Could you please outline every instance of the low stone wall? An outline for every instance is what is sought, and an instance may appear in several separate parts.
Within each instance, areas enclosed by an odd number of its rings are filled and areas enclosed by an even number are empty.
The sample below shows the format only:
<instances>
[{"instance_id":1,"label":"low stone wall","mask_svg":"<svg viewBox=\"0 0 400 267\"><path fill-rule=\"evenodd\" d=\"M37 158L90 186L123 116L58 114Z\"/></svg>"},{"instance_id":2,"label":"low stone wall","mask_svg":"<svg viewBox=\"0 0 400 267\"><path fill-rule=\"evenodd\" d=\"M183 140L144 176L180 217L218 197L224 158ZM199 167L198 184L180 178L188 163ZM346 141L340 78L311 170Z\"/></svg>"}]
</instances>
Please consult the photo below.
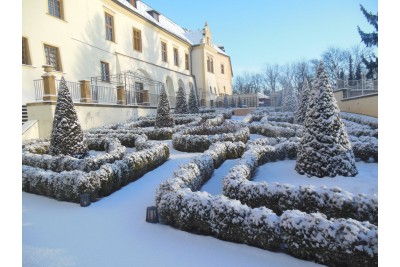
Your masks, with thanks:
<instances>
[{"instance_id":1,"label":"low stone wall","mask_svg":"<svg viewBox=\"0 0 400 267\"><path fill-rule=\"evenodd\" d=\"M340 90L333 93L335 97L340 111L345 112L355 113L365 115L372 116L378 118L378 94L374 94L355 97L348 98L343 100L343 92L344 91Z\"/></svg>"},{"instance_id":2,"label":"low stone wall","mask_svg":"<svg viewBox=\"0 0 400 267\"><path fill-rule=\"evenodd\" d=\"M141 107L125 106L110 104L96 104L74 103L78 118L80 122L83 131L88 130L117 122L122 122L133 118L133 119L150 114L156 114L156 107ZM40 102L36 103L27 103L28 117L29 120L38 120L39 138L46 138L50 137L56 104L56 102Z\"/></svg>"},{"instance_id":3,"label":"low stone wall","mask_svg":"<svg viewBox=\"0 0 400 267\"><path fill-rule=\"evenodd\" d=\"M234 115L237 116L244 116L250 113L254 110L256 109L254 108L238 108L234 110Z\"/></svg>"}]
</instances>

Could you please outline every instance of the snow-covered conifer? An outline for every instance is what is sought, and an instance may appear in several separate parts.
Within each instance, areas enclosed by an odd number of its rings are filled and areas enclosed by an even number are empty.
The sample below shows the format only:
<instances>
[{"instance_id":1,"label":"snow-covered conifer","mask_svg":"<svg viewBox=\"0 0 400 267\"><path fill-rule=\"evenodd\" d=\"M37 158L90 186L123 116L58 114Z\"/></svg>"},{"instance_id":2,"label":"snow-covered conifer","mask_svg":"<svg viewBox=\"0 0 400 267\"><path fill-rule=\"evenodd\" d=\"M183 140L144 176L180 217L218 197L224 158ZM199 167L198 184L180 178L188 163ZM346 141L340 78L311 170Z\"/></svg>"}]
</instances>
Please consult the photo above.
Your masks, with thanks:
<instances>
[{"instance_id":1,"label":"snow-covered conifer","mask_svg":"<svg viewBox=\"0 0 400 267\"><path fill-rule=\"evenodd\" d=\"M81 128L73 102L64 78L62 77L59 88L53 123L49 152L52 155L68 155L77 158L84 158L87 154L88 148L84 140L84 135Z\"/></svg>"},{"instance_id":2,"label":"snow-covered conifer","mask_svg":"<svg viewBox=\"0 0 400 267\"><path fill-rule=\"evenodd\" d=\"M155 128L172 127L174 126L174 121L171 113L170 112L170 107L167 94L163 84L162 86L160 94L160 98L158 103L156 119L155 124Z\"/></svg>"},{"instance_id":3,"label":"snow-covered conifer","mask_svg":"<svg viewBox=\"0 0 400 267\"><path fill-rule=\"evenodd\" d=\"M183 87L179 87L177 94L176 101L175 113L178 114L186 114L190 111L188 109L188 104L186 99L186 95L185 91Z\"/></svg>"},{"instance_id":4,"label":"snow-covered conifer","mask_svg":"<svg viewBox=\"0 0 400 267\"><path fill-rule=\"evenodd\" d=\"M350 141L349 140L343 123L340 117L340 112L333 94L332 88L328 81L328 77L325 71L322 60L317 71L317 76L310 92L309 103L304 123L304 128L298 152L295 170L301 174L306 174L309 176L326 177L325 176L333 177L337 175L346 176L355 176L358 172L355 165L355 160Z\"/></svg>"},{"instance_id":5,"label":"snow-covered conifer","mask_svg":"<svg viewBox=\"0 0 400 267\"><path fill-rule=\"evenodd\" d=\"M199 113L199 107L198 102L196 98L194 89L193 86L190 90L189 99L188 107L189 113L193 114L195 113Z\"/></svg>"},{"instance_id":6,"label":"snow-covered conifer","mask_svg":"<svg viewBox=\"0 0 400 267\"><path fill-rule=\"evenodd\" d=\"M238 107L241 108L243 107L241 98L239 95L238 100Z\"/></svg>"},{"instance_id":7,"label":"snow-covered conifer","mask_svg":"<svg viewBox=\"0 0 400 267\"><path fill-rule=\"evenodd\" d=\"M224 108L229 108L229 103L228 98L226 93L224 96Z\"/></svg>"},{"instance_id":8,"label":"snow-covered conifer","mask_svg":"<svg viewBox=\"0 0 400 267\"><path fill-rule=\"evenodd\" d=\"M294 112L296 109L297 104L296 95L294 90L290 82L287 82L283 90L283 107L282 111L287 112Z\"/></svg>"},{"instance_id":9,"label":"snow-covered conifer","mask_svg":"<svg viewBox=\"0 0 400 267\"><path fill-rule=\"evenodd\" d=\"M232 94L231 103L231 107L234 108L236 107L236 103L234 98Z\"/></svg>"},{"instance_id":10,"label":"snow-covered conifer","mask_svg":"<svg viewBox=\"0 0 400 267\"><path fill-rule=\"evenodd\" d=\"M301 93L299 100L298 106L296 111L294 119L295 123L299 124L303 124L305 118L306 112L308 105L308 99L310 91L310 88L307 79L304 79L304 80Z\"/></svg>"}]
</instances>

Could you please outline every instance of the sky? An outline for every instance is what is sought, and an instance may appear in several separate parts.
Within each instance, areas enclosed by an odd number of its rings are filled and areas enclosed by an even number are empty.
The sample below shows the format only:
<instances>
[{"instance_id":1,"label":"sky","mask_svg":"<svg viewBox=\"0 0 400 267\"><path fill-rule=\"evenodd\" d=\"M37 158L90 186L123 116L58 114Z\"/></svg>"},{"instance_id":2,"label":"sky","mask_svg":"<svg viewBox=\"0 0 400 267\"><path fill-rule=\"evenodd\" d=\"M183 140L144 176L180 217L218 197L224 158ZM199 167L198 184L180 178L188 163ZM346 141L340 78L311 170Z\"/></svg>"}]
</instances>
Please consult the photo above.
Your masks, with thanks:
<instances>
[{"instance_id":1,"label":"sky","mask_svg":"<svg viewBox=\"0 0 400 267\"><path fill-rule=\"evenodd\" d=\"M360 9L360 3L369 11L376 14L378 9L378 0L278 0L256 0L252 1L224 0L205 0L199 1L177 0L164 1L156 0L144 0L144 2L182 27L194 30L203 28L207 20L213 36L214 44L223 45L231 58L234 75L246 72L255 72L260 71L265 63L274 64L283 64L305 59L320 58L322 52L331 46L335 46L346 49L358 44L363 45L357 30L358 25L364 32L371 32L375 29L368 23Z\"/></svg>"}]
</instances>

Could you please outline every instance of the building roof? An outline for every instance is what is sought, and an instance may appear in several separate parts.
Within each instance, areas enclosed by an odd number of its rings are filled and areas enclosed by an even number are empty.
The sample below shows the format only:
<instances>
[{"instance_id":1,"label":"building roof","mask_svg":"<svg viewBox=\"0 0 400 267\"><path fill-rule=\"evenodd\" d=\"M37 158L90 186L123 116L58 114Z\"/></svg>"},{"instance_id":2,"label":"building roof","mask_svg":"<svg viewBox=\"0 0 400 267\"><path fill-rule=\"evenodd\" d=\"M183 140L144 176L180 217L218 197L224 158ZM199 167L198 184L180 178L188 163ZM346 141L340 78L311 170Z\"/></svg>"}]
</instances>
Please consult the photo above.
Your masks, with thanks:
<instances>
[{"instance_id":1,"label":"building roof","mask_svg":"<svg viewBox=\"0 0 400 267\"><path fill-rule=\"evenodd\" d=\"M115 0L128 8L134 12L138 14L167 31L171 33L192 45L196 45L201 43L202 39L204 38L202 30L194 30L196 31L187 30L183 28L177 24L149 6L141 1L136 1L136 8L129 3L129 1L123 0ZM213 48L217 50L218 53L225 55L228 55L224 51L217 46L213 44ZM148 13L150 11L156 11L159 15L159 20L157 21L153 16Z\"/></svg>"}]
</instances>

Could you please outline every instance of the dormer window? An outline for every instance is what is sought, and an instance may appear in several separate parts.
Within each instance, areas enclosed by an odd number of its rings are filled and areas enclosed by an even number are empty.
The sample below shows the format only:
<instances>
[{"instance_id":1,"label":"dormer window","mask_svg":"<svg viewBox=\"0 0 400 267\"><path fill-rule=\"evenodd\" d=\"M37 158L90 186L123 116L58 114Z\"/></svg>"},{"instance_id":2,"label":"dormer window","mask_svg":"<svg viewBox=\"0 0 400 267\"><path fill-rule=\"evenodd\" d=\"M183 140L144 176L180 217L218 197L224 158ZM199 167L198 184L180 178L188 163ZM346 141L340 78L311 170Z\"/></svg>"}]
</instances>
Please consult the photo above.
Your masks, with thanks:
<instances>
[{"instance_id":1,"label":"dormer window","mask_svg":"<svg viewBox=\"0 0 400 267\"><path fill-rule=\"evenodd\" d=\"M149 10L151 11L147 11L149 15L150 14L156 21L159 21L159 15L160 15L157 11L153 10Z\"/></svg>"},{"instance_id":2,"label":"dormer window","mask_svg":"<svg viewBox=\"0 0 400 267\"><path fill-rule=\"evenodd\" d=\"M137 8L136 4L136 0L125 0L128 2L133 6L136 8Z\"/></svg>"}]
</instances>

